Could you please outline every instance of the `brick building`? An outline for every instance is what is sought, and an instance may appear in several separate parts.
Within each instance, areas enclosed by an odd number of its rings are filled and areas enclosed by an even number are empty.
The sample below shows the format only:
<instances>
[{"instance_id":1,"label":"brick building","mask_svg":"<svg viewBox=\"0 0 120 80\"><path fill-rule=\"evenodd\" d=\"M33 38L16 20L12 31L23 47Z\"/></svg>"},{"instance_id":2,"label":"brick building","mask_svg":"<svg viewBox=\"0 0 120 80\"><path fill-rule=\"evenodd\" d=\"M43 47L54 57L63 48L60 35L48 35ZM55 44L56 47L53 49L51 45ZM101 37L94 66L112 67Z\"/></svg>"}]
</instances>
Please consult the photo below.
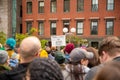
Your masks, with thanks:
<instances>
[{"instance_id":1,"label":"brick building","mask_svg":"<svg viewBox=\"0 0 120 80\"><path fill-rule=\"evenodd\" d=\"M63 33L63 28L66 27L70 31L71 28L76 28L76 32L74 34L82 38L87 38L85 39L89 40L89 44L92 46L98 46L99 42L100 44L101 39L109 35L114 35L120 37L120 9L120 0L22 0L23 13L22 24L23 27L22 28L23 33L29 32L30 28L33 27L37 29L38 29L38 33L35 34L42 38L50 38L51 35L62 35Z\"/></svg>"}]
</instances>

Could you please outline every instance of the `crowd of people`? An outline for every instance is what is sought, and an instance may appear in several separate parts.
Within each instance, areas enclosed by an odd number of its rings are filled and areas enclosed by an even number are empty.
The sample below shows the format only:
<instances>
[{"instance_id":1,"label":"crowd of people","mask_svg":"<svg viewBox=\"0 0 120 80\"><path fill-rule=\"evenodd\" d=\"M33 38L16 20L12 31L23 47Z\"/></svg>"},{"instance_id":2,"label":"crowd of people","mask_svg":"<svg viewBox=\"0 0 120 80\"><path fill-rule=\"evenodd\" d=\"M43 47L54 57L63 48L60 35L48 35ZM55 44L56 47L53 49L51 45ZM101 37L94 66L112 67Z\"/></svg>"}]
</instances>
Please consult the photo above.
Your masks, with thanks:
<instances>
[{"instance_id":1,"label":"crowd of people","mask_svg":"<svg viewBox=\"0 0 120 80\"><path fill-rule=\"evenodd\" d=\"M100 44L98 49L95 48L90 46L87 46L83 48L82 46L77 47L73 44L75 43L67 43L67 44L63 49L59 50L54 46L48 45L46 42L46 45L44 49L41 47L41 43L39 39L37 37L33 36L30 36L23 39L18 48L16 48L16 40L13 38L9 38L7 39L5 44L4 45L0 44L0 80L120 80L120 62L119 64L120 58L120 41L118 37L114 36L109 36L103 39Z\"/></svg>"}]
</instances>

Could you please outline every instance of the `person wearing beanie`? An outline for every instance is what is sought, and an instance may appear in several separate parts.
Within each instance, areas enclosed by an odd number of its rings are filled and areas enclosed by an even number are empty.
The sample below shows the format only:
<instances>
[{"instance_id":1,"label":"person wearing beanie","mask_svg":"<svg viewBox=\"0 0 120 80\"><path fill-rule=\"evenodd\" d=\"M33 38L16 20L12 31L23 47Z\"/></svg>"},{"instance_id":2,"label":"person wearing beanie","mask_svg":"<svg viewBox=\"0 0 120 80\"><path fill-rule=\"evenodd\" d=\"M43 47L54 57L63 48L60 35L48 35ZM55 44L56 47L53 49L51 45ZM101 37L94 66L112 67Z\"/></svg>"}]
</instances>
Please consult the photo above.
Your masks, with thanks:
<instances>
[{"instance_id":1,"label":"person wearing beanie","mask_svg":"<svg viewBox=\"0 0 120 80\"><path fill-rule=\"evenodd\" d=\"M39 58L48 58L48 54L46 50L42 49L40 52L39 56L41 57Z\"/></svg>"},{"instance_id":2,"label":"person wearing beanie","mask_svg":"<svg viewBox=\"0 0 120 80\"><path fill-rule=\"evenodd\" d=\"M8 53L9 57L11 58L14 53L14 49L16 44L16 40L12 38L8 38L6 41L5 45L5 49Z\"/></svg>"},{"instance_id":3,"label":"person wearing beanie","mask_svg":"<svg viewBox=\"0 0 120 80\"><path fill-rule=\"evenodd\" d=\"M64 63L65 61L65 57L64 53L60 52L61 51L56 51L55 56L55 60L60 64Z\"/></svg>"},{"instance_id":4,"label":"person wearing beanie","mask_svg":"<svg viewBox=\"0 0 120 80\"><path fill-rule=\"evenodd\" d=\"M24 38L21 43L19 48L20 62L17 66L17 67L12 69L12 70L4 72L5 73L0 74L0 80L23 80L23 77L25 77L27 69L29 65L34 59L39 57L39 53L41 49L41 43L39 39L40 38L38 38L35 36L30 36L25 38ZM14 62L13 60L12 62Z\"/></svg>"},{"instance_id":5,"label":"person wearing beanie","mask_svg":"<svg viewBox=\"0 0 120 80\"><path fill-rule=\"evenodd\" d=\"M60 67L55 60L47 58L38 58L34 60L33 60L31 64L29 66L27 70L26 75L23 80L64 80L63 77Z\"/></svg>"},{"instance_id":6,"label":"person wearing beanie","mask_svg":"<svg viewBox=\"0 0 120 80\"><path fill-rule=\"evenodd\" d=\"M7 71L5 70L10 70L11 69L8 65L7 61L8 59L8 55L7 51L1 50L0 51L0 73Z\"/></svg>"},{"instance_id":7,"label":"person wearing beanie","mask_svg":"<svg viewBox=\"0 0 120 80\"><path fill-rule=\"evenodd\" d=\"M60 51L57 51L55 54L55 59L57 62L57 64L58 62L61 68L62 73L64 78L64 80L67 80L65 79L69 74L67 70L66 70L65 57L64 53Z\"/></svg>"},{"instance_id":8,"label":"person wearing beanie","mask_svg":"<svg viewBox=\"0 0 120 80\"><path fill-rule=\"evenodd\" d=\"M70 74L72 75L68 75L67 79L65 80L84 80L86 73L91 69L87 67L88 61L89 58L90 60L93 56L93 53L88 52L84 49L80 48L75 48L71 51L70 56L70 63L66 65L66 69L69 73Z\"/></svg>"},{"instance_id":9,"label":"person wearing beanie","mask_svg":"<svg viewBox=\"0 0 120 80\"><path fill-rule=\"evenodd\" d=\"M9 66L13 68L15 68L18 64L19 63L18 56L20 56L16 53L15 53L14 49L16 45L16 40L13 38L9 38L6 40L5 49L8 53L10 59L9 62Z\"/></svg>"},{"instance_id":10,"label":"person wearing beanie","mask_svg":"<svg viewBox=\"0 0 120 80\"><path fill-rule=\"evenodd\" d=\"M69 57L70 59L69 55L70 53L75 47L73 43L68 43L65 47L64 49L65 57L66 58L65 63L68 63L69 61Z\"/></svg>"},{"instance_id":11,"label":"person wearing beanie","mask_svg":"<svg viewBox=\"0 0 120 80\"><path fill-rule=\"evenodd\" d=\"M64 51L69 54L70 54L70 53L74 48L75 47L73 43L68 43L65 47Z\"/></svg>"}]
</instances>

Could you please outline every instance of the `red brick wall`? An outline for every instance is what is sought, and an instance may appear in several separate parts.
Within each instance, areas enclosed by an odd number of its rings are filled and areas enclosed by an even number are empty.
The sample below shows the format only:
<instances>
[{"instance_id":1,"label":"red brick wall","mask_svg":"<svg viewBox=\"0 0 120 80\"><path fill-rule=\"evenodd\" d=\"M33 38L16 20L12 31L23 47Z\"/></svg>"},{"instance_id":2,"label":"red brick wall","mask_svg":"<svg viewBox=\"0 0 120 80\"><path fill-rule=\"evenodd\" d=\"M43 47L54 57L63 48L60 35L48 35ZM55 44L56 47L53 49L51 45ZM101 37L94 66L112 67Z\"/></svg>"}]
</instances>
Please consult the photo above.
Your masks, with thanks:
<instances>
[{"instance_id":1,"label":"red brick wall","mask_svg":"<svg viewBox=\"0 0 120 80\"><path fill-rule=\"evenodd\" d=\"M45 10L43 14L38 13L38 0L32 0L33 4L32 2L33 8L32 6L33 11L32 14L26 14L26 0L22 0L23 12L23 17L22 21L23 25L23 31L25 34L26 30L26 21L24 20L29 19L33 19L33 27L38 28L38 23L37 19L45 19L44 23L45 29L45 33L44 37L48 37L49 39L50 35L50 22L49 18L55 18L59 19L57 21L57 35L60 35L64 33L62 31L63 27L62 18L70 18L70 27L76 27L76 22L75 18L85 18L84 23L84 34L81 36L86 37L91 37L90 32L90 17L98 17L101 19L98 22L98 35L94 36L97 37L101 37L105 36L105 30L106 32L105 23L105 19L103 18L108 17L114 16L116 18L114 24L114 35L119 36L120 34L120 0L115 0L115 6L114 11L106 11L106 1L108 0L99 0L99 8L97 12L92 12L91 9L91 0L84 0L84 11L82 12L76 12L76 1L78 0L70 0L70 12L68 13L64 13L63 10L63 0L57 0L57 13L50 13L50 0L44 0L45 2Z\"/></svg>"}]
</instances>

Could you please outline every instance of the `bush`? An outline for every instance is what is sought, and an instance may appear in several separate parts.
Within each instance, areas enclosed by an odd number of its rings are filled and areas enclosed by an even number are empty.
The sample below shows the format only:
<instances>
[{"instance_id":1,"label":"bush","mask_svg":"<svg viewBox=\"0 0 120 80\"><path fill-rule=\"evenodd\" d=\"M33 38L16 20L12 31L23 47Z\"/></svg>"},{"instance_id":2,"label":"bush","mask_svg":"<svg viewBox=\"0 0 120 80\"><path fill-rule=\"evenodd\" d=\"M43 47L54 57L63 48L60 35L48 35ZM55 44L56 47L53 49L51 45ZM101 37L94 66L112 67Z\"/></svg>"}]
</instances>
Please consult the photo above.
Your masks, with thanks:
<instances>
[{"instance_id":1,"label":"bush","mask_svg":"<svg viewBox=\"0 0 120 80\"><path fill-rule=\"evenodd\" d=\"M15 36L16 42L17 44L15 45L19 46L22 40L27 37L30 36L31 36L35 33L33 32L37 32L37 29L35 28L31 28L29 33L22 34L18 33L17 32Z\"/></svg>"},{"instance_id":2,"label":"bush","mask_svg":"<svg viewBox=\"0 0 120 80\"><path fill-rule=\"evenodd\" d=\"M45 44L49 41L48 40L42 39L43 40L39 40L41 41L41 45L43 49L45 48Z\"/></svg>"},{"instance_id":3,"label":"bush","mask_svg":"<svg viewBox=\"0 0 120 80\"><path fill-rule=\"evenodd\" d=\"M17 32L15 37L16 39L17 46L19 46L22 40L27 37L30 36L34 35L35 34L33 33L38 31L34 28L31 28L30 32L28 33L22 34L18 33ZM48 41L44 39L41 39L43 40L39 40L41 41L41 45L44 50L45 47L45 43L49 42Z\"/></svg>"}]
</instances>

